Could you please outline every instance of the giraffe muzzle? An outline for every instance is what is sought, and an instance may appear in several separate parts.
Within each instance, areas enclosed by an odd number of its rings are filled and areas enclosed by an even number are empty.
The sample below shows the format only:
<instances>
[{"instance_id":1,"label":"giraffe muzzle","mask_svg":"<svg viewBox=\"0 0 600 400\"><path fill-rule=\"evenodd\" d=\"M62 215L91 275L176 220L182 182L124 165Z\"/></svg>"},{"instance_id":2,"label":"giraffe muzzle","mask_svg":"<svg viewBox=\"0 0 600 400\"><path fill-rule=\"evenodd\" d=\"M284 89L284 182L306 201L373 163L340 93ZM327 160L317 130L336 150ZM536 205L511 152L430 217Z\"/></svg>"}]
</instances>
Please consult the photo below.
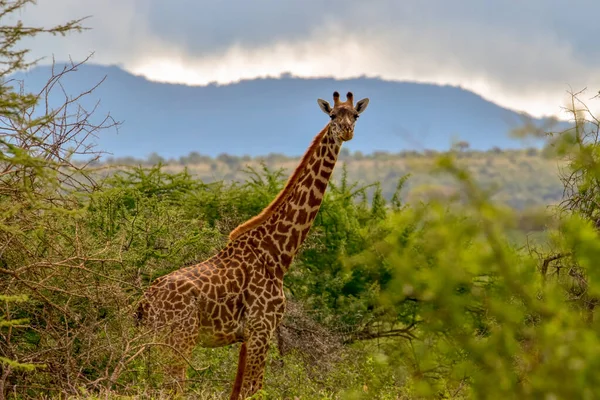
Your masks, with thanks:
<instances>
[{"instance_id":1,"label":"giraffe muzzle","mask_svg":"<svg viewBox=\"0 0 600 400\"><path fill-rule=\"evenodd\" d=\"M341 139L344 141L348 141L352 139L354 134L354 132L352 131L344 131L341 135Z\"/></svg>"}]
</instances>

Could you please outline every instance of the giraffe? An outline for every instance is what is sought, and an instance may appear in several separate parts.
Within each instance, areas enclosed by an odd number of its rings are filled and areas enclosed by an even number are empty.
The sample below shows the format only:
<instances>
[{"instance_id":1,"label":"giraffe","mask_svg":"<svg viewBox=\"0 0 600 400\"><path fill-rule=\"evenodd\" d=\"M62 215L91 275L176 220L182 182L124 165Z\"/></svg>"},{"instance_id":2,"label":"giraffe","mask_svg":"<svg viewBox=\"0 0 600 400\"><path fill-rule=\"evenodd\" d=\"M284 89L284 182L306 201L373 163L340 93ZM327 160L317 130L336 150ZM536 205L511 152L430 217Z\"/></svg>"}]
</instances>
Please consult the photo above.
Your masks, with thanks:
<instances>
[{"instance_id":1,"label":"giraffe","mask_svg":"<svg viewBox=\"0 0 600 400\"><path fill-rule=\"evenodd\" d=\"M232 230L227 244L219 253L199 264L179 269L156 279L145 292L136 314L138 321L153 327L164 335L166 348L171 349L168 372L175 380L185 380L187 366L181 360L189 357L194 347L199 344L205 347L217 347L241 342L237 371L230 398L236 400L250 396L262 388L266 357L271 339L284 314L285 302L283 279L301 245L305 239L317 214L343 142L352 139L356 120L367 107L369 98L362 99L354 105L352 92L347 92L346 101L341 101L337 90L333 95L333 108L326 100L318 99L320 109L330 117L330 121L315 137L282 190L262 212Z\"/></svg>"}]
</instances>

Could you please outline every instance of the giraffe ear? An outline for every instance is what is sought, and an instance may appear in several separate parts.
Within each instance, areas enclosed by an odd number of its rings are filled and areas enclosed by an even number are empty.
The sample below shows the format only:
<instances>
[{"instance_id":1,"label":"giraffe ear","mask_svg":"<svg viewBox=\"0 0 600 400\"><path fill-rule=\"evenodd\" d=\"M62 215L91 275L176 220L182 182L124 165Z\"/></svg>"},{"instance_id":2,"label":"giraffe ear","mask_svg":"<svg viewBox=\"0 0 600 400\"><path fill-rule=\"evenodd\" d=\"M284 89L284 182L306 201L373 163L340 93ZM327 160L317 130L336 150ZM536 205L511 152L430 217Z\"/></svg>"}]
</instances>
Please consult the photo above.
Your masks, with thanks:
<instances>
[{"instance_id":1,"label":"giraffe ear","mask_svg":"<svg viewBox=\"0 0 600 400\"><path fill-rule=\"evenodd\" d=\"M320 107L323 112L329 115L331 113L332 109L329 103L326 101L322 99L318 99L317 101Z\"/></svg>"},{"instance_id":2,"label":"giraffe ear","mask_svg":"<svg viewBox=\"0 0 600 400\"><path fill-rule=\"evenodd\" d=\"M356 110L358 114L362 113L367 107L369 103L369 99L368 98L364 98L356 103L355 110Z\"/></svg>"}]
</instances>

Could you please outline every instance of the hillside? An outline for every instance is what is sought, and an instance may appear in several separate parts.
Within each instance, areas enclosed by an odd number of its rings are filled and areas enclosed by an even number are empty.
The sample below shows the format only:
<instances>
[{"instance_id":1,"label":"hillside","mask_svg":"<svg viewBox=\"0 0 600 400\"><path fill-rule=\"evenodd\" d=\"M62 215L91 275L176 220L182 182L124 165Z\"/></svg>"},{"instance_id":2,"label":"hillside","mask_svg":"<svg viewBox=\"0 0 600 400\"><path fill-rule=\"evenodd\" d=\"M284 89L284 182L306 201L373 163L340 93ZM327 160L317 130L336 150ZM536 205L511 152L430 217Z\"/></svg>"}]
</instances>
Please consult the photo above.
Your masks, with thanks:
<instances>
[{"instance_id":1,"label":"hillside","mask_svg":"<svg viewBox=\"0 0 600 400\"><path fill-rule=\"evenodd\" d=\"M164 157L178 157L193 151L212 156L222 153L253 156L274 153L300 156L312 138L328 121L315 104L318 97L329 100L333 91L353 91L356 98L370 97L370 108L357 125L355 138L345 146L350 150L368 153L383 150L394 152L405 150L446 150L457 140L467 141L472 149L485 150L493 148L519 148L524 146L522 142L508 136L509 131L522 123L523 117L517 112L502 108L469 91L456 87L404 82L391 82L378 79L362 78L344 80L295 78L285 75L277 79L255 79L228 85L211 85L202 87L157 83L129 73L115 66L108 67L88 64L62 78L65 92L72 96L85 91L106 76L105 81L83 103L89 108L98 102L97 118L109 112L115 119L124 122L118 132L105 132L97 140L98 148L117 156L145 157L154 152ZM16 74L11 77L24 81L26 90L39 90L50 76L50 66L39 66L24 74ZM58 96L50 102L62 101Z\"/></svg>"},{"instance_id":2,"label":"hillside","mask_svg":"<svg viewBox=\"0 0 600 400\"><path fill-rule=\"evenodd\" d=\"M541 152L535 149L519 150L502 150L496 149L492 151L465 151L456 153L457 163L467 169L472 175L475 181L490 191L491 197L494 201L519 209L557 204L562 198L563 187L559 179L559 164L556 160L545 158ZM410 175L401 193L404 200L411 203L435 198L439 199L457 194L457 184L454 178L447 175L435 172L436 161L439 154L432 151L421 153L412 151L396 153L380 152L368 155L343 149L333 175L333 182L339 182L345 168L349 182L356 183L358 187L379 182L384 197L390 200L395 192L399 179L405 175ZM166 172L180 172L186 167L190 174L206 183L218 181L246 181L250 170L261 171L263 165L272 171L281 169L283 178L287 178L299 162L299 158L275 154L257 157L239 157L223 154L215 158L203 156L195 152L191 153L178 159L165 159L155 155L145 159L136 159L132 157L106 159L109 164L126 166L163 164Z\"/></svg>"}]
</instances>

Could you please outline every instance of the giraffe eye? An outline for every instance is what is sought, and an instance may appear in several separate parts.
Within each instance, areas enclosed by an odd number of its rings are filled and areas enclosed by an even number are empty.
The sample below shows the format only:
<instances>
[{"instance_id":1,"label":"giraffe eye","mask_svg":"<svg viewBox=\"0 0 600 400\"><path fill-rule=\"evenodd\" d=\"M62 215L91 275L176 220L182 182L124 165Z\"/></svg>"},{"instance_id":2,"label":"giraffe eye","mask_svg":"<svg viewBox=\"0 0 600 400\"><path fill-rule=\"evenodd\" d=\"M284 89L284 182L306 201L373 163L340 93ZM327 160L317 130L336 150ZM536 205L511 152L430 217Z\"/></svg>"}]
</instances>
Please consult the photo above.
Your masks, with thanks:
<instances>
[{"instance_id":1,"label":"giraffe eye","mask_svg":"<svg viewBox=\"0 0 600 400\"><path fill-rule=\"evenodd\" d=\"M330 115L330 119L331 117L332 121L335 117L335 115Z\"/></svg>"}]
</instances>

